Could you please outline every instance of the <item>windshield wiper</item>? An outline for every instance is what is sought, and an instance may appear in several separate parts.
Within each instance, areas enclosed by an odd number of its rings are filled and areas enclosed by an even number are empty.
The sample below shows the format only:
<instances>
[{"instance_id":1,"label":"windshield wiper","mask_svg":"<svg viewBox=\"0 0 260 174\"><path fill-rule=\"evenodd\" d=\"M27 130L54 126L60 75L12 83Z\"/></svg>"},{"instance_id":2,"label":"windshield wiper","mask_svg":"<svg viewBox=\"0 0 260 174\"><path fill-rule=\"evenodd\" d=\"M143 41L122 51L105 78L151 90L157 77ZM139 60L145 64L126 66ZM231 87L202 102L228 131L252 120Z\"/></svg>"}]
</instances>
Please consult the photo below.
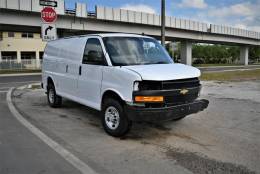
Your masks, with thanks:
<instances>
[{"instance_id":1,"label":"windshield wiper","mask_svg":"<svg viewBox=\"0 0 260 174\"><path fill-rule=\"evenodd\" d=\"M169 62L159 61L157 62L153 62L148 64L169 64Z\"/></svg>"},{"instance_id":2,"label":"windshield wiper","mask_svg":"<svg viewBox=\"0 0 260 174\"><path fill-rule=\"evenodd\" d=\"M113 63L114 66L127 66L129 64L121 63Z\"/></svg>"}]
</instances>

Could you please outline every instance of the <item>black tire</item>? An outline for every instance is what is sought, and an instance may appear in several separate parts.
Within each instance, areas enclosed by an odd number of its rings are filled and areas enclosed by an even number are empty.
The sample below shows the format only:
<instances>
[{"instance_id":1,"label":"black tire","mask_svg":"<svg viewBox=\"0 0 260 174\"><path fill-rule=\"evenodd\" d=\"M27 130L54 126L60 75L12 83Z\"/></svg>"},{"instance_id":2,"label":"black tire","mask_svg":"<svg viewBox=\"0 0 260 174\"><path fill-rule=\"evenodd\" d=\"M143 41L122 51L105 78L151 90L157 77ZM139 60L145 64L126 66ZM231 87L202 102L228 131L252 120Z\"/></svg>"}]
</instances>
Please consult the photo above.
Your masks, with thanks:
<instances>
[{"instance_id":1,"label":"black tire","mask_svg":"<svg viewBox=\"0 0 260 174\"><path fill-rule=\"evenodd\" d=\"M173 121L179 121L186 117L187 116L181 116L179 117L172 120Z\"/></svg>"},{"instance_id":2,"label":"black tire","mask_svg":"<svg viewBox=\"0 0 260 174\"><path fill-rule=\"evenodd\" d=\"M112 98L107 98L103 103L101 114L102 124L105 131L107 133L112 136L117 137L121 137L128 133L129 129L130 130L132 123L127 117L124 111L122 104L118 101ZM113 128L112 129L110 124L112 124L112 128L113 126L112 119L111 121L110 119L111 123L108 123L109 121L105 119L109 119L108 118L106 115L107 112L109 112L109 109L116 109L119 116L119 123L116 122L115 125L118 125ZM115 117L114 114L113 117Z\"/></svg>"},{"instance_id":3,"label":"black tire","mask_svg":"<svg viewBox=\"0 0 260 174\"><path fill-rule=\"evenodd\" d=\"M56 108L61 106L62 104L62 97L58 96L56 93L55 87L51 82L49 85L48 83L47 97L48 103L51 107Z\"/></svg>"}]
</instances>

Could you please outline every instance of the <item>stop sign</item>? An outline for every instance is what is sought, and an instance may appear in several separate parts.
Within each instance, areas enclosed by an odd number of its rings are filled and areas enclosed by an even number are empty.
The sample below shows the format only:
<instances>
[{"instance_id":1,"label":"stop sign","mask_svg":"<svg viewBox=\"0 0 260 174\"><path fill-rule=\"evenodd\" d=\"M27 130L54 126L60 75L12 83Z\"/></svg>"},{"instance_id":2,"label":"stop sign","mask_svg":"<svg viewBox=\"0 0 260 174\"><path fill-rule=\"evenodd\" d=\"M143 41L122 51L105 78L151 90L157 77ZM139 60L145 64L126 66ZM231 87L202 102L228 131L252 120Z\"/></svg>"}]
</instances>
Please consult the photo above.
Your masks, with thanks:
<instances>
[{"instance_id":1,"label":"stop sign","mask_svg":"<svg viewBox=\"0 0 260 174\"><path fill-rule=\"evenodd\" d=\"M56 18L57 20L57 15L54 9L50 7L45 7L41 12L41 17L43 21L47 23L51 23L55 22Z\"/></svg>"}]
</instances>

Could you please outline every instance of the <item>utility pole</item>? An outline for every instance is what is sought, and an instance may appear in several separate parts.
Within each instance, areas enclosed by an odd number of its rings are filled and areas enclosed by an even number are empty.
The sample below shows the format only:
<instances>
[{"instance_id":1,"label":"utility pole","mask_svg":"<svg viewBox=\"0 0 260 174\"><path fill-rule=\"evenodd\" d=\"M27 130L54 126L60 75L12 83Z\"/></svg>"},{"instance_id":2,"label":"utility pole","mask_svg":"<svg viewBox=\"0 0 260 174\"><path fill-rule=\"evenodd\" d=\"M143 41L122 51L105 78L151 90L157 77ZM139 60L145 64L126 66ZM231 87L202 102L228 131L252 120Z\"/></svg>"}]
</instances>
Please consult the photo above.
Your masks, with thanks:
<instances>
[{"instance_id":1,"label":"utility pole","mask_svg":"<svg viewBox=\"0 0 260 174\"><path fill-rule=\"evenodd\" d=\"M165 0L161 0L161 42L162 46L166 47L165 46Z\"/></svg>"}]
</instances>

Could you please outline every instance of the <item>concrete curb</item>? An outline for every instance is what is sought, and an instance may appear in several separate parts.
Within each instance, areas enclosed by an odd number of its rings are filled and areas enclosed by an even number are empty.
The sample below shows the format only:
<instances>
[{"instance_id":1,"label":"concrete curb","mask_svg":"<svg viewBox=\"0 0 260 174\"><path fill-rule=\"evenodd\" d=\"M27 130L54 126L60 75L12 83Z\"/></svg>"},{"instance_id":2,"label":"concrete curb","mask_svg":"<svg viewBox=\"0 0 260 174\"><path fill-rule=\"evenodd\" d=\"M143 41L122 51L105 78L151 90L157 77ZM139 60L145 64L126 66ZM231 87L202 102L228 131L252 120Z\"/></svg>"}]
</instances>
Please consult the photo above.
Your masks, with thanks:
<instances>
[{"instance_id":1,"label":"concrete curb","mask_svg":"<svg viewBox=\"0 0 260 174\"><path fill-rule=\"evenodd\" d=\"M0 74L0 77L6 77L19 76L31 76L36 75L40 75L43 73L16 73L14 74Z\"/></svg>"},{"instance_id":2,"label":"concrete curb","mask_svg":"<svg viewBox=\"0 0 260 174\"><path fill-rule=\"evenodd\" d=\"M6 98L9 109L13 116L24 126L35 135L39 138L46 144L55 151L63 158L77 169L83 174L97 174L92 168L75 156L70 152L52 139L45 134L40 130L33 125L22 116L15 107L12 101L12 99L11 97L13 92L15 88L11 88L8 92Z\"/></svg>"},{"instance_id":3,"label":"concrete curb","mask_svg":"<svg viewBox=\"0 0 260 174\"><path fill-rule=\"evenodd\" d=\"M245 71L256 70L260 69L260 67L258 68L244 69L233 69L227 70L213 71L204 71L204 73L217 73L226 72L239 71Z\"/></svg>"},{"instance_id":4,"label":"concrete curb","mask_svg":"<svg viewBox=\"0 0 260 174\"><path fill-rule=\"evenodd\" d=\"M236 66L215 66L201 67L197 67L195 68L204 69L219 68L242 68L255 67L259 67L260 69L260 65L248 65L246 66L240 65Z\"/></svg>"}]
</instances>

